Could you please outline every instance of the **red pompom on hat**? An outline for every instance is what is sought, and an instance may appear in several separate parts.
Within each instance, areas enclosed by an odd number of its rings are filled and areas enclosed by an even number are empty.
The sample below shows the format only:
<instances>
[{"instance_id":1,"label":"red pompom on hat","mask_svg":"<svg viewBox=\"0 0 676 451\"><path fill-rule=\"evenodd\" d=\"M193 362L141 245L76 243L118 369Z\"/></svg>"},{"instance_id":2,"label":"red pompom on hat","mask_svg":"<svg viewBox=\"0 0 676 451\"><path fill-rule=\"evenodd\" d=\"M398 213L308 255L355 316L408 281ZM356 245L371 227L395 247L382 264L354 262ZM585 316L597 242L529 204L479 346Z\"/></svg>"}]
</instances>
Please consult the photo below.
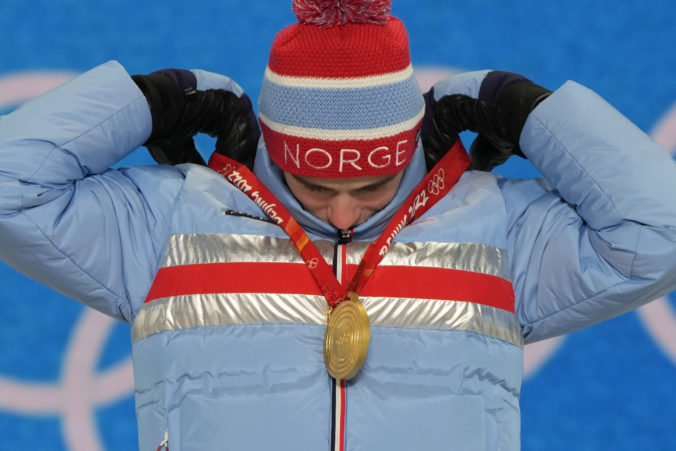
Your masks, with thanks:
<instances>
[{"instance_id":1,"label":"red pompom on hat","mask_svg":"<svg viewBox=\"0 0 676 451\"><path fill-rule=\"evenodd\" d=\"M344 25L348 23L370 23L383 25L388 21L392 3L388 0L318 0L314 1L302 0L293 0L292 9L300 23L311 24L321 27L328 27Z\"/></svg>"},{"instance_id":2,"label":"red pompom on hat","mask_svg":"<svg viewBox=\"0 0 676 451\"><path fill-rule=\"evenodd\" d=\"M402 22L390 15L390 2L381 0L294 0L292 6L299 22L281 30L274 38L259 100L259 117L265 143L271 159L285 171L299 175L319 177L354 177L397 173L407 166L417 145L417 135L424 112L424 101L411 67L407 34Z\"/></svg>"}]
</instances>

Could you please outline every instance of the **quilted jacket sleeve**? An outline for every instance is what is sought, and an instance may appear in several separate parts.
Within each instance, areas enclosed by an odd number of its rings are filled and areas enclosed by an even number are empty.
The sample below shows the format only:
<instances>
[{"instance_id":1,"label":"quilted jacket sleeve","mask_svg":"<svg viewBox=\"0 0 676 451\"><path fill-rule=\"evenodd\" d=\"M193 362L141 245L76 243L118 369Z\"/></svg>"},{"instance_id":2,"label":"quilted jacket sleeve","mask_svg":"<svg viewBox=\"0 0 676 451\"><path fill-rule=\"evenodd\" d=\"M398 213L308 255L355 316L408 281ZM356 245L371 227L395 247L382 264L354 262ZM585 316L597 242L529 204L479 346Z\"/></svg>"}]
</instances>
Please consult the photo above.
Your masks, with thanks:
<instances>
[{"instance_id":1,"label":"quilted jacket sleeve","mask_svg":"<svg viewBox=\"0 0 676 451\"><path fill-rule=\"evenodd\" d=\"M520 139L521 149L547 181L517 182L504 179L502 187L509 216L508 236L517 302L517 312L528 342L565 333L604 320L640 306L676 288L676 164L666 151L591 90L569 81L535 109L528 118Z\"/></svg>"},{"instance_id":2,"label":"quilted jacket sleeve","mask_svg":"<svg viewBox=\"0 0 676 451\"><path fill-rule=\"evenodd\" d=\"M676 163L665 150L591 90L573 82L567 82L539 105L528 117L520 138L520 148L545 178L529 180L499 179L507 213L506 238L516 299L516 309L527 343L573 331L623 313L676 289ZM436 99L451 94L463 94L477 99L482 81L490 70L454 74L436 84L433 91Z\"/></svg>"},{"instance_id":3,"label":"quilted jacket sleeve","mask_svg":"<svg viewBox=\"0 0 676 451\"><path fill-rule=\"evenodd\" d=\"M130 322L149 288L166 235L173 203L182 185L182 174L174 167L155 167L114 170L107 169L142 144L151 133L151 119L146 100L123 68L114 61L93 69L40 97L28 102L11 114L0 118L0 259L26 275L107 314Z\"/></svg>"}]
</instances>

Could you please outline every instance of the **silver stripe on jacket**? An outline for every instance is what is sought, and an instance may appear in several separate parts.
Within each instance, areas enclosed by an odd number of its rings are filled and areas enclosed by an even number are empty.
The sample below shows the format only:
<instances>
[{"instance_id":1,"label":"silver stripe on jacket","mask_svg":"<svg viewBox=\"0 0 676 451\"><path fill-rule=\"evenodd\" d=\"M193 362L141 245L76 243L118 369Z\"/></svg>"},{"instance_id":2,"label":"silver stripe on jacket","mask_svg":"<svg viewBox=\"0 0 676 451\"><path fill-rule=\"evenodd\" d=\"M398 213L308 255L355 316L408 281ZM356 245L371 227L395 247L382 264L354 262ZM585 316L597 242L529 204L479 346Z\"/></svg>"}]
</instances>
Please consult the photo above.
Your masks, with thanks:
<instances>
[{"instance_id":1,"label":"silver stripe on jacket","mask_svg":"<svg viewBox=\"0 0 676 451\"><path fill-rule=\"evenodd\" d=\"M291 240L254 235L192 234L175 234L170 237L161 266L165 267L204 263L269 262L303 262ZM385 266L403 266L434 267L461 270L496 276L510 281L508 262L504 250L483 244L467 243L415 242L407 243L395 242L378 265ZM358 264L370 243L354 242L348 245L347 264ZM333 250L333 243L324 239L313 242L330 266L332 264Z\"/></svg>"},{"instance_id":2,"label":"silver stripe on jacket","mask_svg":"<svg viewBox=\"0 0 676 451\"><path fill-rule=\"evenodd\" d=\"M135 319L132 330L132 343L157 333L198 327L257 324L294 324L325 325L328 306L323 296L256 293L229 293L180 296L155 300L145 304ZM490 336L523 348L523 338L514 314L497 308L468 302L404 298L362 297L361 301L367 311L371 326L422 329L453 330L467 331Z\"/></svg>"},{"instance_id":3,"label":"silver stripe on jacket","mask_svg":"<svg viewBox=\"0 0 676 451\"><path fill-rule=\"evenodd\" d=\"M156 333L198 327L256 324L294 324L325 325L328 306L323 296L268 293L220 293L177 296L153 300L142 307L133 323L132 336L133 343ZM502 340L523 348L522 332L514 314L497 308L469 302L406 298L374 297L360 297L373 327L388 327L468 331ZM191 235L173 235L167 248L163 266L176 266L201 263L246 262L302 262L293 244L288 240L257 236L235 235ZM470 271L502 277L507 271L507 263L502 250L488 246L463 243L395 243L380 264L437 267ZM369 243L352 243L348 249L348 263L358 263ZM318 247L327 260L333 251L332 243L325 241L318 243Z\"/></svg>"}]
</instances>

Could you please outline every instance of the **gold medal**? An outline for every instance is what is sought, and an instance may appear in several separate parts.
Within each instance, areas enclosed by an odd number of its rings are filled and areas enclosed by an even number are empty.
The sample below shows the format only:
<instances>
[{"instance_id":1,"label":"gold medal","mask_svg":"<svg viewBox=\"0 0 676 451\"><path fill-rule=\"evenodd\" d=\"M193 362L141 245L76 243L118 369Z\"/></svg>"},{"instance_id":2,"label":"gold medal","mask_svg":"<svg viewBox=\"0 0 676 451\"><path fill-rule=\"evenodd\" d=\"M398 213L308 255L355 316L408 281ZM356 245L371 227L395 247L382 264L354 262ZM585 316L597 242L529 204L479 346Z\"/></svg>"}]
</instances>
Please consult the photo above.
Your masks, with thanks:
<instances>
[{"instance_id":1,"label":"gold medal","mask_svg":"<svg viewBox=\"0 0 676 451\"><path fill-rule=\"evenodd\" d=\"M349 379L356 375L363 363L367 354L370 336L368 315L360 302L356 293L348 292L349 299L340 302L329 314L324 341L324 356L325 364L330 375L337 380Z\"/></svg>"}]
</instances>

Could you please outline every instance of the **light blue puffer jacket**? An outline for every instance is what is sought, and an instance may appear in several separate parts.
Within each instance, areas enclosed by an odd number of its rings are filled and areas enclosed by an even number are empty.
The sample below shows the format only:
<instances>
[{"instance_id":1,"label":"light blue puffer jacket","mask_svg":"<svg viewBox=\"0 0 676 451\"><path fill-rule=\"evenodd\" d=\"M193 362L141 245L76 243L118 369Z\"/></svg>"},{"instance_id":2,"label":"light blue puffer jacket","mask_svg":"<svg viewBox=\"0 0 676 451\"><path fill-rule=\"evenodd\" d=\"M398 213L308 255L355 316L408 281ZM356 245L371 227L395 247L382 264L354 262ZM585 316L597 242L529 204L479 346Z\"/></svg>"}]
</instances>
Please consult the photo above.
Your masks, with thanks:
<instances>
[{"instance_id":1,"label":"light blue puffer jacket","mask_svg":"<svg viewBox=\"0 0 676 451\"><path fill-rule=\"evenodd\" d=\"M225 213L228 209L263 217L261 210L214 171L193 165L108 169L143 143L152 131L147 101L120 65L110 61L0 118L0 258L20 271L91 307L133 324L133 348L140 450L156 450L168 430L170 450L273 449L324 450L342 439L346 450L412 449L519 450L519 403L523 344L575 330L632 309L674 289L676 281L676 164L663 149L596 95L573 82L566 83L532 112L522 132L520 147L545 179L537 180L504 179L488 173L468 172L445 198L398 235L362 299L372 322L369 353L361 372L340 390L325 372L322 351L326 306L282 230L269 222ZM393 203L356 229L353 242L345 248L334 245L336 231L304 212L287 190L260 143L255 172L295 216L330 262L350 270L426 171L420 148L407 170ZM461 92L475 97L485 72L473 72L448 78L435 86L435 96ZM240 88L226 77L196 70L199 89L222 88L240 92ZM333 418L334 409L345 414L342 422ZM337 421L344 432L336 439Z\"/></svg>"}]
</instances>

